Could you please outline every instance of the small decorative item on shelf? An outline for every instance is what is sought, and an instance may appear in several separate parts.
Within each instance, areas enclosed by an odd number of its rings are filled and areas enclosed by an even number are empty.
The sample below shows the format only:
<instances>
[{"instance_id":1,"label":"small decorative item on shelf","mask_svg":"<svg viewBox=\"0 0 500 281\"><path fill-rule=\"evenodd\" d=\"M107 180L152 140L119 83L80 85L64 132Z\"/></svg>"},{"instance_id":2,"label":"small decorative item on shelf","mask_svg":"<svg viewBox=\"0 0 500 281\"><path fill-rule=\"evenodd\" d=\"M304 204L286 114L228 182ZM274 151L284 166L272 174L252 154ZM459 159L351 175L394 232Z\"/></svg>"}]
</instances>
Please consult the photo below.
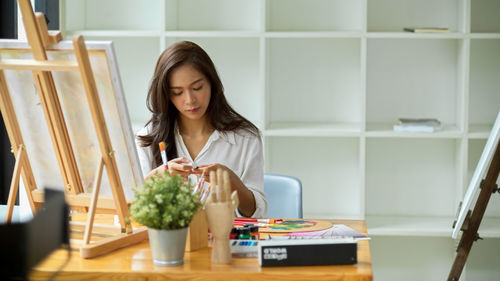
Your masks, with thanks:
<instances>
[{"instance_id":1,"label":"small decorative item on shelf","mask_svg":"<svg viewBox=\"0 0 500 281\"><path fill-rule=\"evenodd\" d=\"M423 132L430 133L438 131L442 129L442 124L438 119L430 118L398 118L397 124L392 127L395 132Z\"/></svg>"},{"instance_id":2,"label":"small decorative item on shelf","mask_svg":"<svg viewBox=\"0 0 500 281\"><path fill-rule=\"evenodd\" d=\"M212 254L211 258L213 263L220 264L226 264L231 263L232 259L229 236L233 225L234 215L234 210L238 207L239 201L236 191L230 192L230 187L229 174L225 171L218 169L216 174L214 171L210 172L211 194L205 206L209 228L213 236Z\"/></svg>"},{"instance_id":3,"label":"small decorative item on shelf","mask_svg":"<svg viewBox=\"0 0 500 281\"><path fill-rule=\"evenodd\" d=\"M134 189L136 200L131 204L130 212L136 222L148 227L149 238L154 264L171 266L182 264L186 245L186 238L188 227L193 217L201 205L198 193L192 193L192 187L190 183L178 175L171 176L167 169L164 174L150 177L145 181L143 185Z\"/></svg>"}]
</instances>

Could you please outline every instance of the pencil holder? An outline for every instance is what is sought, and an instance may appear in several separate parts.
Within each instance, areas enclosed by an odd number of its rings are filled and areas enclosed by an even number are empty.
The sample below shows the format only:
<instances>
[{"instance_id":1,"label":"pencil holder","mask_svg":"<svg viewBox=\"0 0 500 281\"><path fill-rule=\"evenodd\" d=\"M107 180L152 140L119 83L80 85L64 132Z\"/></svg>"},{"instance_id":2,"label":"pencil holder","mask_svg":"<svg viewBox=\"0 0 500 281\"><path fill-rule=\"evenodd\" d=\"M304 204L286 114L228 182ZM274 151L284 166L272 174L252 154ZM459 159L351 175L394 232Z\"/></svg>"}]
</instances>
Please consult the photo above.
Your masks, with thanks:
<instances>
[{"instance_id":1,"label":"pencil holder","mask_svg":"<svg viewBox=\"0 0 500 281\"><path fill-rule=\"evenodd\" d=\"M200 209L193 217L189 226L188 231L185 251L189 252L208 247L208 228L206 215L204 210Z\"/></svg>"}]
</instances>

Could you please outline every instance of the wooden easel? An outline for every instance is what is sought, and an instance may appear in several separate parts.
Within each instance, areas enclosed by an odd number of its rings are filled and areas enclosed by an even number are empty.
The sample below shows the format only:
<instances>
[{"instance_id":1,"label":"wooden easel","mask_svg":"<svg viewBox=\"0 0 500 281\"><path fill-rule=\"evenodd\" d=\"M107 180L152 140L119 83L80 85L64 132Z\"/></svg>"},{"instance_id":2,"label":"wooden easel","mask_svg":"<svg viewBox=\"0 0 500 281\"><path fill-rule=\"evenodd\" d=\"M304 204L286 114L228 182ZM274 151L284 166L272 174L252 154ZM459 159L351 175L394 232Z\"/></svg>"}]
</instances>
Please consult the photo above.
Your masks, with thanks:
<instances>
[{"instance_id":1,"label":"wooden easel","mask_svg":"<svg viewBox=\"0 0 500 281\"><path fill-rule=\"evenodd\" d=\"M478 234L478 229L485 212L487 205L492 194L499 191L498 187L496 183L500 172L500 141L497 146L486 176L480 185L481 190L471 215L466 218L461 229L463 233L457 248L457 254L449 275L447 281L458 281L459 279L473 243L480 238Z\"/></svg>"},{"instance_id":2,"label":"wooden easel","mask_svg":"<svg viewBox=\"0 0 500 281\"><path fill-rule=\"evenodd\" d=\"M16 159L7 206L6 222L10 222L21 173L31 209L34 213L43 200L43 192L37 188L28 156L25 149L20 127L16 116L3 69L32 71L37 92L38 92L65 187L66 199L73 209L88 210L83 239L83 245L80 249L80 255L84 258L90 258L147 239L147 229L133 231L129 217L129 212L115 160L111 143L86 47L83 37L76 35L73 39L74 52L77 59L75 63L65 61L47 60L46 47L59 42L62 38L59 32L48 32L44 15L40 13L34 13L29 0L18 0L28 40L34 59L30 60L0 60L0 107ZM75 71L80 73L83 83L101 151L101 159L95 173L95 179L92 194L85 194L60 103L51 71ZM121 233L91 243L91 236L93 229L96 209L117 213L121 229ZM102 196L98 200L101 178L105 166L113 197Z\"/></svg>"}]
</instances>

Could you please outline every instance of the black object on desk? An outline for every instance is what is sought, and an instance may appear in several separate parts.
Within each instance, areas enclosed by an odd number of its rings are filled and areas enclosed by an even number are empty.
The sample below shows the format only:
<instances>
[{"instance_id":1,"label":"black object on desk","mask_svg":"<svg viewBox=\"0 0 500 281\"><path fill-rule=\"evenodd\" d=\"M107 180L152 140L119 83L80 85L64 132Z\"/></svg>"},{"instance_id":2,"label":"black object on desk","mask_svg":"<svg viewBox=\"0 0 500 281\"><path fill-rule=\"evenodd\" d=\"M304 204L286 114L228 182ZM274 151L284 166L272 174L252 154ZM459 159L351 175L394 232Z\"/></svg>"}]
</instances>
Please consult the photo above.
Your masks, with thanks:
<instances>
[{"instance_id":1,"label":"black object on desk","mask_svg":"<svg viewBox=\"0 0 500 281\"><path fill-rule=\"evenodd\" d=\"M24 223L15 223L0 225L0 245L2 245L2 250L0 254L0 274L2 278L22 280L26 279L31 268L43 259L53 251L65 244L69 247L69 208L65 201L64 192L45 188L44 190L45 198L44 205L36 214L32 220Z\"/></svg>"},{"instance_id":2,"label":"black object on desk","mask_svg":"<svg viewBox=\"0 0 500 281\"><path fill-rule=\"evenodd\" d=\"M265 240L259 241L258 257L260 266L293 266L316 265L340 265L353 264L357 263L357 244L352 237L350 238L329 239L283 240Z\"/></svg>"}]
</instances>

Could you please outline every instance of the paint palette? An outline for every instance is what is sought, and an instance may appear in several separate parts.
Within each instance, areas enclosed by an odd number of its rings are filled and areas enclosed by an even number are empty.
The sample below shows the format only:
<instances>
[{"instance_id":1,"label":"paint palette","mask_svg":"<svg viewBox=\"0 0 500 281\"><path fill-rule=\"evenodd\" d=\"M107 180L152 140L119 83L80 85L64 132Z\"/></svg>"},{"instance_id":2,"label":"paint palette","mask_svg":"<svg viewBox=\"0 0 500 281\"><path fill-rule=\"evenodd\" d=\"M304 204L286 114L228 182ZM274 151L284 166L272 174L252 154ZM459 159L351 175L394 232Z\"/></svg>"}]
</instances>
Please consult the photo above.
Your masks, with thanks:
<instances>
[{"instance_id":1,"label":"paint palette","mask_svg":"<svg viewBox=\"0 0 500 281\"><path fill-rule=\"evenodd\" d=\"M292 219L285 219L279 222L267 225L259 228L259 232L266 233L281 233L300 232L317 231L326 229L331 227L332 223L328 221L316 220Z\"/></svg>"}]
</instances>

